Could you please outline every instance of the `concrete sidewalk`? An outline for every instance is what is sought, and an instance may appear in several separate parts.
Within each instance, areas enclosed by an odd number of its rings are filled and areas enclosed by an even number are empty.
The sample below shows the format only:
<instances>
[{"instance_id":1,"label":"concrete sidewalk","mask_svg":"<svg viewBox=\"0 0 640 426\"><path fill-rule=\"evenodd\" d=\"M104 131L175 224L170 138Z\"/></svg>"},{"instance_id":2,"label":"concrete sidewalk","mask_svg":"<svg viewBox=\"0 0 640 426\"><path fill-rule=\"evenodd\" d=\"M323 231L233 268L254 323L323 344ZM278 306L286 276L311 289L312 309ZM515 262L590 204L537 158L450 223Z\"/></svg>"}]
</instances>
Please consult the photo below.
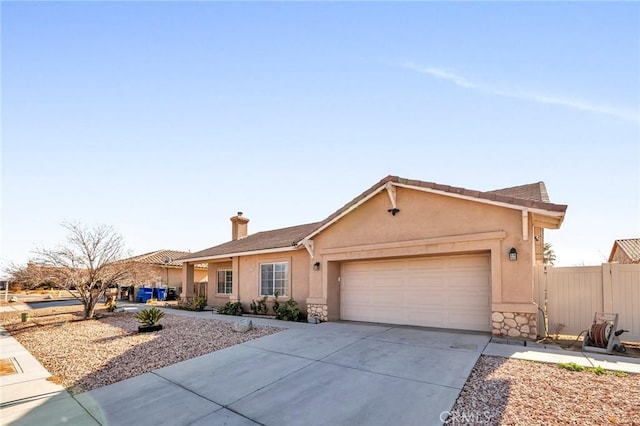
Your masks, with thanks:
<instances>
[{"instance_id":1,"label":"concrete sidewalk","mask_svg":"<svg viewBox=\"0 0 640 426\"><path fill-rule=\"evenodd\" d=\"M2 329L0 357L14 359L20 370L16 374L0 376L0 418L3 424L19 425L60 424L98 425L145 424L207 425L214 424L243 425L268 424L437 424L443 421L442 415L450 410L480 354L554 363L571 362L587 366L600 365L607 369L640 374L640 359L590 353L588 359L580 353L566 351L550 345L517 346L509 344L489 343L489 336L484 334L367 324L334 322L315 325L251 318L254 323L289 328L284 331L169 366L120 382L72 397L60 386L46 379L51 376L25 348ZM169 314L227 321L239 321L247 318L169 309ZM138 304L122 304L124 310L131 311L146 307Z\"/></svg>"},{"instance_id":2,"label":"concrete sidewalk","mask_svg":"<svg viewBox=\"0 0 640 426\"><path fill-rule=\"evenodd\" d=\"M549 345L530 343L526 346L509 344L497 343L488 343L482 355L496 356L554 364L563 363L574 363L586 367L601 367L607 370L625 372L629 373L640 374L640 359L621 356L588 352L581 352L565 350L555 345Z\"/></svg>"},{"instance_id":3,"label":"concrete sidewalk","mask_svg":"<svg viewBox=\"0 0 640 426\"><path fill-rule=\"evenodd\" d=\"M51 376L47 370L16 340L0 326L0 359L7 359L12 361L17 371L16 374L0 376L0 418L3 425L56 425L60 424L95 425L99 424L63 387L49 380Z\"/></svg>"}]
</instances>

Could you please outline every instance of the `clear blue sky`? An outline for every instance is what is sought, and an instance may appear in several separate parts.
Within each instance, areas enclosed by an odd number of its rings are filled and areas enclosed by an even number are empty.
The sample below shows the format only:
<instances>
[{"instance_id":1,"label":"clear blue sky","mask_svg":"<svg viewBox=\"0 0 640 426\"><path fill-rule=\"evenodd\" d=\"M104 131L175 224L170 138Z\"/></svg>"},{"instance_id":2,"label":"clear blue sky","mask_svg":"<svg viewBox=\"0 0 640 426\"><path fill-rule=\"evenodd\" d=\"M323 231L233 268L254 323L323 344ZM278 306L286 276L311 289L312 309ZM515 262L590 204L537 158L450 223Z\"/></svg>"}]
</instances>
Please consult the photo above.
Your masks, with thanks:
<instances>
[{"instance_id":1,"label":"clear blue sky","mask_svg":"<svg viewBox=\"0 0 640 426\"><path fill-rule=\"evenodd\" d=\"M2 2L2 243L1 262L25 262L34 248L54 246L66 237L61 221L113 225L135 255L162 248L197 251L230 239L230 216L240 209L250 220L250 232L321 220L388 174L481 190L545 181L552 201L570 206L562 229L546 233L561 265L598 264L607 257L614 239L640 237L640 107L640 3L558 3L408 3L27 2Z\"/></svg>"}]
</instances>

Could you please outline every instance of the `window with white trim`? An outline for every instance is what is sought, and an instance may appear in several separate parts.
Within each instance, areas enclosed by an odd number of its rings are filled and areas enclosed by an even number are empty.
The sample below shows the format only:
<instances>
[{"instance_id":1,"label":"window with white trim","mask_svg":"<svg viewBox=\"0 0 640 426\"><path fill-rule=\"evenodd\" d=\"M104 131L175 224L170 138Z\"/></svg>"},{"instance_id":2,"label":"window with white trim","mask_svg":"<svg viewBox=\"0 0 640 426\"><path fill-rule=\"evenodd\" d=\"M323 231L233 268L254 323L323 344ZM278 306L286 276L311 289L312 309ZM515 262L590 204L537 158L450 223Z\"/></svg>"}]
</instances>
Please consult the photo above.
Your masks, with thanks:
<instances>
[{"instance_id":1,"label":"window with white trim","mask_svg":"<svg viewBox=\"0 0 640 426\"><path fill-rule=\"evenodd\" d=\"M279 296L284 296L288 295L288 262L275 262L273 263L264 263L260 265L260 292L261 296L274 296L277 291Z\"/></svg>"},{"instance_id":2,"label":"window with white trim","mask_svg":"<svg viewBox=\"0 0 640 426\"><path fill-rule=\"evenodd\" d=\"M217 270L217 294L232 294L232 270Z\"/></svg>"}]
</instances>

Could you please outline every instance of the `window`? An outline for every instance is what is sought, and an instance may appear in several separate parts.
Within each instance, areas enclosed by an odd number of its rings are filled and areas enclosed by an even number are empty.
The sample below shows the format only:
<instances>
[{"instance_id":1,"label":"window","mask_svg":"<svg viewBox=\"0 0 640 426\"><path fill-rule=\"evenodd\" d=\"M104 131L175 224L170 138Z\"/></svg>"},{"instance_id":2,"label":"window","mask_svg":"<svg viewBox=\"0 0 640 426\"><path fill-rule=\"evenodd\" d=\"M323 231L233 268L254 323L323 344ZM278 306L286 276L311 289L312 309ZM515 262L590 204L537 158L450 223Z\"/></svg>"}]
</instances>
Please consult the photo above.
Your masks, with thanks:
<instances>
[{"instance_id":1,"label":"window","mask_svg":"<svg viewBox=\"0 0 640 426\"><path fill-rule=\"evenodd\" d=\"M232 294L232 270L217 270L217 294Z\"/></svg>"},{"instance_id":2,"label":"window","mask_svg":"<svg viewBox=\"0 0 640 426\"><path fill-rule=\"evenodd\" d=\"M276 291L279 296L286 296L288 292L288 262L278 262L276 263L268 263L260 265L260 292L261 296L274 296Z\"/></svg>"}]
</instances>

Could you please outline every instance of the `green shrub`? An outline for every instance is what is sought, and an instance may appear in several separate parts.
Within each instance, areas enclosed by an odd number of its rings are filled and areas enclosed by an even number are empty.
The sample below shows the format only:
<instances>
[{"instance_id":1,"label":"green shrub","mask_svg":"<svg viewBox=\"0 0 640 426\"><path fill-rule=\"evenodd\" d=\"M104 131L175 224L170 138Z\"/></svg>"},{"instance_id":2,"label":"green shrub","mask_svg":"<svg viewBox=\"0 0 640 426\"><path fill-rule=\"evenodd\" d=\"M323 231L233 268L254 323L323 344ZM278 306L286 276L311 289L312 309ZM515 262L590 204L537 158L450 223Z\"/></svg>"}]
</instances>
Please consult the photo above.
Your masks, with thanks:
<instances>
[{"instance_id":1,"label":"green shrub","mask_svg":"<svg viewBox=\"0 0 640 426\"><path fill-rule=\"evenodd\" d=\"M177 309L184 310L193 310L193 308L192 304L188 299L178 298L177 304L173 307ZM171 307L171 306L172 305L168 306Z\"/></svg>"},{"instance_id":2,"label":"green shrub","mask_svg":"<svg viewBox=\"0 0 640 426\"><path fill-rule=\"evenodd\" d=\"M278 315L278 310L280 306L280 304L278 300L279 294L278 290L277 292L276 290L274 293L274 299L273 308L272 306L273 311L276 316Z\"/></svg>"},{"instance_id":3,"label":"green shrub","mask_svg":"<svg viewBox=\"0 0 640 426\"><path fill-rule=\"evenodd\" d=\"M257 301L253 300L252 301L250 305L250 310L251 310L253 314L260 315L266 315L268 312L267 303L266 305L267 297L268 296L264 296L263 298Z\"/></svg>"},{"instance_id":4,"label":"green shrub","mask_svg":"<svg viewBox=\"0 0 640 426\"><path fill-rule=\"evenodd\" d=\"M193 310L198 311L203 311L207 304L207 300L205 297L199 296L195 296L192 301L191 304Z\"/></svg>"},{"instance_id":5,"label":"green shrub","mask_svg":"<svg viewBox=\"0 0 640 426\"><path fill-rule=\"evenodd\" d=\"M164 312L155 307L149 309L145 309L135 314L135 318L141 323L147 325L152 326L156 324L165 316Z\"/></svg>"},{"instance_id":6,"label":"green shrub","mask_svg":"<svg viewBox=\"0 0 640 426\"><path fill-rule=\"evenodd\" d=\"M232 303L231 302L227 302L224 307L218 309L217 311L219 314L230 315L241 316L242 314L242 306L240 302L236 302Z\"/></svg>"},{"instance_id":7,"label":"green shrub","mask_svg":"<svg viewBox=\"0 0 640 426\"><path fill-rule=\"evenodd\" d=\"M276 311L276 318L285 321L300 321L304 320L304 317L299 310L297 306L297 302L293 299L289 299L284 303L279 305Z\"/></svg>"}]
</instances>

